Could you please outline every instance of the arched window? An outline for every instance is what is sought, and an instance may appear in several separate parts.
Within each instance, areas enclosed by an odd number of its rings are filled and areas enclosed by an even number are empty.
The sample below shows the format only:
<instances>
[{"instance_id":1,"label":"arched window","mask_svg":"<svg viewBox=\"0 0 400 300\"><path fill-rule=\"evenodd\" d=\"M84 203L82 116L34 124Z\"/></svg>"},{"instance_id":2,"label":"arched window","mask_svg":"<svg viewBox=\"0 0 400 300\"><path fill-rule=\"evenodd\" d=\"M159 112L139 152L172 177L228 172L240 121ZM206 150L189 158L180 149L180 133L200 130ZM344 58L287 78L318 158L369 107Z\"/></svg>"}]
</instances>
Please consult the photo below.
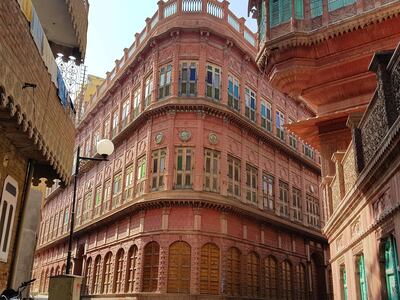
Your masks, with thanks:
<instances>
[{"instance_id":1,"label":"arched window","mask_svg":"<svg viewBox=\"0 0 400 300\"><path fill-rule=\"evenodd\" d=\"M92 276L92 260L90 257L87 259L86 266L84 282L84 289L83 293L87 295L89 295L91 292L90 288L91 284Z\"/></svg>"},{"instance_id":2,"label":"arched window","mask_svg":"<svg viewBox=\"0 0 400 300\"><path fill-rule=\"evenodd\" d=\"M301 263L299 263L296 267L295 277L296 281L296 299L301 300L306 300L307 296L306 291L307 291L306 280L306 270L305 266Z\"/></svg>"},{"instance_id":3,"label":"arched window","mask_svg":"<svg viewBox=\"0 0 400 300\"><path fill-rule=\"evenodd\" d=\"M114 285L114 293L122 293L123 291L123 284L122 277L123 271L124 255L124 251L123 249L119 249L116 256L115 262L115 266Z\"/></svg>"},{"instance_id":4,"label":"arched window","mask_svg":"<svg viewBox=\"0 0 400 300\"><path fill-rule=\"evenodd\" d=\"M143 283L143 289L142 287L143 292L153 292L157 290L158 284L158 278L159 256L159 252L160 248L157 242L154 241L147 244L144 249L143 273L142 279Z\"/></svg>"},{"instance_id":5,"label":"arched window","mask_svg":"<svg viewBox=\"0 0 400 300\"><path fill-rule=\"evenodd\" d=\"M311 268L312 292L313 298L311 299L321 299L325 297L326 290L325 275L325 268L322 256L321 255L317 253L313 253L311 256Z\"/></svg>"},{"instance_id":6,"label":"arched window","mask_svg":"<svg viewBox=\"0 0 400 300\"><path fill-rule=\"evenodd\" d=\"M286 260L282 262L281 267L281 272L282 280L281 278L282 288L282 295L281 299L288 300L292 300L293 296L292 272L292 267L291 263L287 260Z\"/></svg>"},{"instance_id":7,"label":"arched window","mask_svg":"<svg viewBox=\"0 0 400 300\"><path fill-rule=\"evenodd\" d=\"M127 269L126 276L126 286L125 291L129 293L133 293L134 291L135 276L136 266L137 252L137 248L134 244L129 250L128 255Z\"/></svg>"},{"instance_id":8,"label":"arched window","mask_svg":"<svg viewBox=\"0 0 400 300\"><path fill-rule=\"evenodd\" d=\"M265 282L266 298L269 299L274 300L272 299L277 299L278 295L278 288L277 284L278 274L278 267L277 260L272 256L270 256L265 259L264 265L265 273Z\"/></svg>"},{"instance_id":9,"label":"arched window","mask_svg":"<svg viewBox=\"0 0 400 300\"><path fill-rule=\"evenodd\" d=\"M217 245L210 243L206 243L201 249L200 275L200 294L219 294L219 285L220 263L220 256L219 249Z\"/></svg>"},{"instance_id":10,"label":"arched window","mask_svg":"<svg viewBox=\"0 0 400 300\"><path fill-rule=\"evenodd\" d=\"M57 266L55 271L55 275L60 275L60 268L61 267Z\"/></svg>"},{"instance_id":11,"label":"arched window","mask_svg":"<svg viewBox=\"0 0 400 300\"><path fill-rule=\"evenodd\" d=\"M179 241L172 244L169 248L168 274L168 293L190 293L190 286L191 264L191 249L190 245L183 241Z\"/></svg>"},{"instance_id":12,"label":"arched window","mask_svg":"<svg viewBox=\"0 0 400 300\"><path fill-rule=\"evenodd\" d=\"M241 254L239 250L235 247L231 247L228 251L226 255L227 262L226 269L226 281L224 291L227 295L233 296L237 296L241 294L240 287L241 265Z\"/></svg>"},{"instance_id":13,"label":"arched window","mask_svg":"<svg viewBox=\"0 0 400 300\"><path fill-rule=\"evenodd\" d=\"M108 252L105 257L104 261L103 272L103 276L102 293L106 294L111 293L111 275L112 257L112 253L110 252Z\"/></svg>"},{"instance_id":14,"label":"arched window","mask_svg":"<svg viewBox=\"0 0 400 300\"><path fill-rule=\"evenodd\" d=\"M50 277L54 276L54 267L52 267L50 273Z\"/></svg>"},{"instance_id":15,"label":"arched window","mask_svg":"<svg viewBox=\"0 0 400 300\"><path fill-rule=\"evenodd\" d=\"M260 292L259 280L260 266L259 256L254 252L252 252L248 254L247 259L247 266L246 270L247 280L246 279L247 287L247 296L252 297L258 297Z\"/></svg>"},{"instance_id":16,"label":"arched window","mask_svg":"<svg viewBox=\"0 0 400 300\"><path fill-rule=\"evenodd\" d=\"M46 271L42 270L40 278L39 292L44 292L45 282L46 281L45 272Z\"/></svg>"},{"instance_id":17,"label":"arched window","mask_svg":"<svg viewBox=\"0 0 400 300\"><path fill-rule=\"evenodd\" d=\"M95 259L94 265L93 276L93 283L92 288L91 290L93 294L100 294L101 290L100 288L101 276L101 257L99 254Z\"/></svg>"},{"instance_id":18,"label":"arched window","mask_svg":"<svg viewBox=\"0 0 400 300\"><path fill-rule=\"evenodd\" d=\"M61 274L65 274L66 267L65 264L63 264L61 270Z\"/></svg>"}]
</instances>

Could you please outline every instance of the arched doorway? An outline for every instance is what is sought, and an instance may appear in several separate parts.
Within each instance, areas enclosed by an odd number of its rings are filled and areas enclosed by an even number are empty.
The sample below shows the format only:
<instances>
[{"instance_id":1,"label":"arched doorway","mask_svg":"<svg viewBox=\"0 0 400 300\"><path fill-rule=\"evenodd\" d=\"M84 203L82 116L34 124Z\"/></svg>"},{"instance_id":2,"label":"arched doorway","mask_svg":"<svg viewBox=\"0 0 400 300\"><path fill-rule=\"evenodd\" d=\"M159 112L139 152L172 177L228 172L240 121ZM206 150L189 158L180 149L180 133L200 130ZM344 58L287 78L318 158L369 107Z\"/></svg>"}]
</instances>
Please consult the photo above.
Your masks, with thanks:
<instances>
[{"instance_id":1,"label":"arched doorway","mask_svg":"<svg viewBox=\"0 0 400 300\"><path fill-rule=\"evenodd\" d=\"M325 299L327 295L326 294L325 273L325 269L323 259L320 254L314 253L311 257L311 272L312 294L312 299L315 300Z\"/></svg>"},{"instance_id":2,"label":"arched doorway","mask_svg":"<svg viewBox=\"0 0 400 300\"><path fill-rule=\"evenodd\" d=\"M385 247L385 275L387 292L388 296L388 300L393 300L398 298L400 294L399 287L399 279L398 264L397 247L395 237L391 236L386 240Z\"/></svg>"}]
</instances>

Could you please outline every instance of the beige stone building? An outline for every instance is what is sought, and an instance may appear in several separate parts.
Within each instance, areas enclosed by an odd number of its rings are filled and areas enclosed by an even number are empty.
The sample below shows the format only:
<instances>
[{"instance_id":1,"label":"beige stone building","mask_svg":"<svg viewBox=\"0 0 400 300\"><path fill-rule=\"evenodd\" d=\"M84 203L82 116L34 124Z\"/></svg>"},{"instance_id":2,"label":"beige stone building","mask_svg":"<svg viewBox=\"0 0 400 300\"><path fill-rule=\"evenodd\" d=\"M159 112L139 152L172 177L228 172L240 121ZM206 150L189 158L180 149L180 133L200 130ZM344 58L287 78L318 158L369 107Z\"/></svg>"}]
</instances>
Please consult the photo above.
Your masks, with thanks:
<instances>
[{"instance_id":1,"label":"beige stone building","mask_svg":"<svg viewBox=\"0 0 400 300\"><path fill-rule=\"evenodd\" d=\"M0 5L0 144L0 291L7 287L16 288L20 282L29 279L36 238L36 227L40 219L39 211L41 203L40 191L30 191L31 182L38 184L43 177L47 185L51 186L55 178L68 184L71 172L75 131L73 121L73 111L63 79L54 59L57 53L61 52L67 57L72 55L79 59L85 56L88 7L87 1L69 0L62 1L28 0L1 0Z\"/></svg>"}]
</instances>

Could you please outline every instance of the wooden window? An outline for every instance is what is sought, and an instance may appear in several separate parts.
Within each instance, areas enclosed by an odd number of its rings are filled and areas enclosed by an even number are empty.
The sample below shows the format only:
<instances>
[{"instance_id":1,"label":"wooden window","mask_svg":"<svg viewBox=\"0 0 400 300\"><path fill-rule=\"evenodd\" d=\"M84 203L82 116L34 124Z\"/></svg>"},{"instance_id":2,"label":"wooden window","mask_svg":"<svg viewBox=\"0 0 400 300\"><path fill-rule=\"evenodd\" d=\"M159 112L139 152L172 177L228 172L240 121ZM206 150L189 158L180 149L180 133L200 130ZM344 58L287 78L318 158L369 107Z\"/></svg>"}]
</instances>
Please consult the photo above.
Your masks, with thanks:
<instances>
[{"instance_id":1,"label":"wooden window","mask_svg":"<svg viewBox=\"0 0 400 300\"><path fill-rule=\"evenodd\" d=\"M246 200L251 202L257 204L257 199L258 179L258 173L257 169L247 164L246 165Z\"/></svg>"},{"instance_id":2,"label":"wooden window","mask_svg":"<svg viewBox=\"0 0 400 300\"><path fill-rule=\"evenodd\" d=\"M308 194L306 196L306 207L308 224L313 227L318 228L320 228L320 211L318 199Z\"/></svg>"},{"instance_id":3,"label":"wooden window","mask_svg":"<svg viewBox=\"0 0 400 300\"><path fill-rule=\"evenodd\" d=\"M260 111L261 117L261 127L265 129L270 132L272 132L272 111L271 104L268 102L264 100L262 100L261 103L261 113Z\"/></svg>"},{"instance_id":4,"label":"wooden window","mask_svg":"<svg viewBox=\"0 0 400 300\"><path fill-rule=\"evenodd\" d=\"M215 100L220 100L221 76L221 71L220 67L213 66L211 65L207 65L206 70L206 96Z\"/></svg>"},{"instance_id":5,"label":"wooden window","mask_svg":"<svg viewBox=\"0 0 400 300\"><path fill-rule=\"evenodd\" d=\"M122 180L122 173L120 172L114 176L113 187L112 207L113 208L117 207L121 204Z\"/></svg>"},{"instance_id":6,"label":"wooden window","mask_svg":"<svg viewBox=\"0 0 400 300\"><path fill-rule=\"evenodd\" d=\"M347 277L345 265L341 265L340 267L340 271L341 289L341 299L348 300L348 294L347 281ZM389 298L389 300L395 299L394 296L393 298ZM394 291L396 291L396 288L394 288ZM396 285L395 283L394 286Z\"/></svg>"},{"instance_id":7,"label":"wooden window","mask_svg":"<svg viewBox=\"0 0 400 300\"><path fill-rule=\"evenodd\" d=\"M328 0L328 10L331 11L356 3L356 0Z\"/></svg>"},{"instance_id":8,"label":"wooden window","mask_svg":"<svg viewBox=\"0 0 400 300\"><path fill-rule=\"evenodd\" d=\"M260 267L260 261L259 256L254 252L252 252L247 255L247 269L246 267L247 273L246 275L247 279L246 281L247 285L247 296L250 297L256 297L260 296L260 285L259 281Z\"/></svg>"},{"instance_id":9,"label":"wooden window","mask_svg":"<svg viewBox=\"0 0 400 300\"><path fill-rule=\"evenodd\" d=\"M240 111L240 87L239 82L236 78L229 74L228 79L228 106L236 110L236 111Z\"/></svg>"},{"instance_id":10,"label":"wooden window","mask_svg":"<svg viewBox=\"0 0 400 300\"><path fill-rule=\"evenodd\" d=\"M171 87L172 69L172 65L168 65L163 67L160 70L159 88L159 92L158 96L160 100L171 95Z\"/></svg>"},{"instance_id":11,"label":"wooden window","mask_svg":"<svg viewBox=\"0 0 400 300\"><path fill-rule=\"evenodd\" d=\"M180 95L189 97L198 95L197 94L197 64L194 62L182 62L181 64L180 81Z\"/></svg>"},{"instance_id":12,"label":"wooden window","mask_svg":"<svg viewBox=\"0 0 400 300\"><path fill-rule=\"evenodd\" d=\"M286 260L282 262L281 267L281 277L282 275L281 282L282 286L281 293L282 299L287 300L292 300L293 295L292 272L292 268L291 263L287 260Z\"/></svg>"},{"instance_id":13,"label":"wooden window","mask_svg":"<svg viewBox=\"0 0 400 300\"><path fill-rule=\"evenodd\" d=\"M168 293L182 293L189 294L190 292L191 261L191 249L190 245L183 241L179 241L172 244L169 248L168 276Z\"/></svg>"},{"instance_id":14,"label":"wooden window","mask_svg":"<svg viewBox=\"0 0 400 300\"><path fill-rule=\"evenodd\" d=\"M125 128L128 124L130 119L130 113L131 105L130 100L128 97L122 104L121 121L121 128Z\"/></svg>"},{"instance_id":15,"label":"wooden window","mask_svg":"<svg viewBox=\"0 0 400 300\"><path fill-rule=\"evenodd\" d=\"M285 134L284 125L285 121L284 114L279 111L276 111L276 133L277 137L283 141L285 141Z\"/></svg>"},{"instance_id":16,"label":"wooden window","mask_svg":"<svg viewBox=\"0 0 400 300\"><path fill-rule=\"evenodd\" d=\"M309 158L313 160L314 158L314 150L311 148L312 147L306 144L303 144L303 153Z\"/></svg>"},{"instance_id":17,"label":"wooden window","mask_svg":"<svg viewBox=\"0 0 400 300\"><path fill-rule=\"evenodd\" d=\"M2 195L0 198L1 215L0 216L0 261L4 262L8 262L8 255L10 247L12 233L17 202L19 190L18 189L18 183L15 179L10 176L7 176L4 182L3 190Z\"/></svg>"},{"instance_id":18,"label":"wooden window","mask_svg":"<svg viewBox=\"0 0 400 300\"><path fill-rule=\"evenodd\" d=\"M279 181L279 188L280 192L279 197L279 212L281 216L289 217L289 201L288 197L289 189L288 184L282 181Z\"/></svg>"},{"instance_id":19,"label":"wooden window","mask_svg":"<svg viewBox=\"0 0 400 300\"><path fill-rule=\"evenodd\" d=\"M313 18L318 17L323 15L323 0L310 0L310 2L311 18Z\"/></svg>"},{"instance_id":20,"label":"wooden window","mask_svg":"<svg viewBox=\"0 0 400 300\"><path fill-rule=\"evenodd\" d=\"M307 293L306 274L306 270L305 266L301 263L299 263L296 267L295 273L296 285L296 299L301 300L307 300Z\"/></svg>"},{"instance_id":21,"label":"wooden window","mask_svg":"<svg viewBox=\"0 0 400 300\"><path fill-rule=\"evenodd\" d=\"M104 194L103 207L102 211L105 212L106 212L110 209L111 193L111 179L109 179L105 182L104 187Z\"/></svg>"},{"instance_id":22,"label":"wooden window","mask_svg":"<svg viewBox=\"0 0 400 300\"><path fill-rule=\"evenodd\" d=\"M245 90L245 116L249 119L254 122L256 122L256 102L256 93L252 90L251 89L246 87Z\"/></svg>"},{"instance_id":23,"label":"wooden window","mask_svg":"<svg viewBox=\"0 0 400 300\"><path fill-rule=\"evenodd\" d=\"M227 255L226 276L225 293L230 296L237 296L241 295L240 281L241 275L241 254L239 250L235 247L231 247L228 251L226 255Z\"/></svg>"},{"instance_id":24,"label":"wooden window","mask_svg":"<svg viewBox=\"0 0 400 300\"><path fill-rule=\"evenodd\" d=\"M112 287L111 283L112 263L112 253L110 252L108 252L105 257L104 261L103 272L102 292L103 294L107 294L112 292L111 286Z\"/></svg>"},{"instance_id":25,"label":"wooden window","mask_svg":"<svg viewBox=\"0 0 400 300\"><path fill-rule=\"evenodd\" d=\"M92 141L92 156L96 155L97 153L97 144L100 140L100 129L96 129L93 134Z\"/></svg>"},{"instance_id":26,"label":"wooden window","mask_svg":"<svg viewBox=\"0 0 400 300\"><path fill-rule=\"evenodd\" d=\"M296 135L292 132L289 132L289 143L290 147L294 148L293 149L297 150L297 139ZM295 122L291 119L289 119L289 124L291 124Z\"/></svg>"},{"instance_id":27,"label":"wooden window","mask_svg":"<svg viewBox=\"0 0 400 300\"><path fill-rule=\"evenodd\" d=\"M291 205L293 220L301 222L302 220L302 195L301 190L298 189L293 187L292 190L292 207Z\"/></svg>"},{"instance_id":28,"label":"wooden window","mask_svg":"<svg viewBox=\"0 0 400 300\"><path fill-rule=\"evenodd\" d=\"M157 290L158 282L159 255L160 248L157 242L154 241L147 244L144 249L143 269L142 284L142 292L153 292Z\"/></svg>"},{"instance_id":29,"label":"wooden window","mask_svg":"<svg viewBox=\"0 0 400 300\"><path fill-rule=\"evenodd\" d=\"M99 216L101 212L102 196L102 188L101 186L97 186L95 189L95 201L94 212L94 216Z\"/></svg>"},{"instance_id":30,"label":"wooden window","mask_svg":"<svg viewBox=\"0 0 400 300\"><path fill-rule=\"evenodd\" d=\"M84 282L84 287L83 294L88 295L92 292L90 288L91 287L92 279L92 260L90 257L87 259L86 266ZM59 268L57 267L55 276L56 275L59 275Z\"/></svg>"},{"instance_id":31,"label":"wooden window","mask_svg":"<svg viewBox=\"0 0 400 300\"><path fill-rule=\"evenodd\" d=\"M267 174L263 174L263 202L264 208L270 210L274 211L275 207L275 202L274 183L274 177L270 175Z\"/></svg>"},{"instance_id":32,"label":"wooden window","mask_svg":"<svg viewBox=\"0 0 400 300\"><path fill-rule=\"evenodd\" d=\"M77 201L76 205L75 218L76 225L80 225L81 223L81 218L82 206L82 202L83 204L82 198L78 198ZM49 229L49 226L46 228Z\"/></svg>"},{"instance_id":33,"label":"wooden window","mask_svg":"<svg viewBox=\"0 0 400 300\"><path fill-rule=\"evenodd\" d=\"M270 23L271 27L276 26L282 23L288 22L291 18L292 14L292 1L290 0L271 0L270 3Z\"/></svg>"},{"instance_id":34,"label":"wooden window","mask_svg":"<svg viewBox=\"0 0 400 300\"><path fill-rule=\"evenodd\" d=\"M367 300L368 298L368 291L366 274L365 265L364 255L362 254L358 256L356 261L357 263L357 270L356 274L357 278L357 283L359 290L360 300Z\"/></svg>"},{"instance_id":35,"label":"wooden window","mask_svg":"<svg viewBox=\"0 0 400 300\"><path fill-rule=\"evenodd\" d=\"M103 129L103 138L106 139L110 139L110 121L109 116L105 119Z\"/></svg>"},{"instance_id":36,"label":"wooden window","mask_svg":"<svg viewBox=\"0 0 400 300\"><path fill-rule=\"evenodd\" d=\"M204 190L214 192L219 192L219 188L220 166L220 152L215 150L205 149L204 157L205 161L204 166L204 177L205 175L204 182Z\"/></svg>"},{"instance_id":37,"label":"wooden window","mask_svg":"<svg viewBox=\"0 0 400 300\"><path fill-rule=\"evenodd\" d=\"M139 87L133 93L133 116L132 114L133 119L137 118L140 112L141 93L140 88Z\"/></svg>"},{"instance_id":38,"label":"wooden window","mask_svg":"<svg viewBox=\"0 0 400 300\"><path fill-rule=\"evenodd\" d=\"M123 280L122 278L123 272L124 256L125 254L123 249L119 249L116 255L115 262L114 284L113 291L115 293L122 293L123 291Z\"/></svg>"},{"instance_id":39,"label":"wooden window","mask_svg":"<svg viewBox=\"0 0 400 300\"><path fill-rule=\"evenodd\" d=\"M125 176L125 201L127 201L132 200L133 196L133 187L134 171L133 164L130 165L126 167Z\"/></svg>"},{"instance_id":40,"label":"wooden window","mask_svg":"<svg viewBox=\"0 0 400 300\"><path fill-rule=\"evenodd\" d=\"M304 17L304 5L303 1L305 0L294 0L294 14L296 19L303 19Z\"/></svg>"},{"instance_id":41,"label":"wooden window","mask_svg":"<svg viewBox=\"0 0 400 300\"><path fill-rule=\"evenodd\" d=\"M84 222L88 221L91 217L92 208L93 202L93 195L92 190L91 190L87 192L84 197L83 210L82 221Z\"/></svg>"},{"instance_id":42,"label":"wooden window","mask_svg":"<svg viewBox=\"0 0 400 300\"><path fill-rule=\"evenodd\" d=\"M145 84L145 101L144 106L145 108L149 106L151 104L151 100L153 85L153 79L151 75L146 79Z\"/></svg>"},{"instance_id":43,"label":"wooden window","mask_svg":"<svg viewBox=\"0 0 400 300\"><path fill-rule=\"evenodd\" d=\"M128 256L127 270L126 277L126 286L125 291L128 293L134 293L135 283L136 263L137 259L137 255L138 251L137 252L137 247L134 245L129 249Z\"/></svg>"},{"instance_id":44,"label":"wooden window","mask_svg":"<svg viewBox=\"0 0 400 300\"><path fill-rule=\"evenodd\" d=\"M65 209L64 216L64 230L62 231L66 232L68 229L70 225L69 218L69 207L68 205Z\"/></svg>"},{"instance_id":45,"label":"wooden window","mask_svg":"<svg viewBox=\"0 0 400 300\"><path fill-rule=\"evenodd\" d=\"M91 157L91 150L92 152L91 145L91 141L90 137L88 137L85 142L85 147L84 156L89 157Z\"/></svg>"},{"instance_id":46,"label":"wooden window","mask_svg":"<svg viewBox=\"0 0 400 300\"><path fill-rule=\"evenodd\" d=\"M241 171L240 160L228 155L228 186L227 191L229 196L232 196L240 199L241 193Z\"/></svg>"},{"instance_id":47,"label":"wooden window","mask_svg":"<svg viewBox=\"0 0 400 300\"><path fill-rule=\"evenodd\" d=\"M93 283L92 290L93 294L100 294L101 292L101 284L100 286L101 278L101 257L102 256L98 255L95 260L93 274ZM62 271L62 274L64 274L64 271Z\"/></svg>"},{"instance_id":48,"label":"wooden window","mask_svg":"<svg viewBox=\"0 0 400 300\"><path fill-rule=\"evenodd\" d=\"M144 192L146 177L146 173L147 163L146 156L143 156L139 158L137 164L137 173L136 190L136 194L139 195L143 194Z\"/></svg>"},{"instance_id":49,"label":"wooden window","mask_svg":"<svg viewBox=\"0 0 400 300\"><path fill-rule=\"evenodd\" d=\"M166 148L162 148L164 149L160 149L153 151L152 156L152 190L154 191L159 190L163 190L165 182L164 183L165 175L165 170L166 152Z\"/></svg>"},{"instance_id":50,"label":"wooden window","mask_svg":"<svg viewBox=\"0 0 400 300\"><path fill-rule=\"evenodd\" d=\"M112 125L111 138L114 138L117 134L119 130L119 113L117 109L113 114Z\"/></svg>"},{"instance_id":51,"label":"wooden window","mask_svg":"<svg viewBox=\"0 0 400 300\"><path fill-rule=\"evenodd\" d=\"M178 147L176 150L176 158L175 187L176 189L191 188L192 186L193 165L194 161L194 152L192 148L186 147Z\"/></svg>"},{"instance_id":52,"label":"wooden window","mask_svg":"<svg viewBox=\"0 0 400 300\"><path fill-rule=\"evenodd\" d=\"M266 297L267 299L276 300L278 299L278 264L276 259L272 256L268 256L265 260L264 264L265 272L265 287Z\"/></svg>"},{"instance_id":53,"label":"wooden window","mask_svg":"<svg viewBox=\"0 0 400 300\"><path fill-rule=\"evenodd\" d=\"M200 294L212 294L216 295L219 294L219 285L220 263L220 253L219 249L215 244L211 243L206 243L201 249L200 274Z\"/></svg>"}]
</instances>

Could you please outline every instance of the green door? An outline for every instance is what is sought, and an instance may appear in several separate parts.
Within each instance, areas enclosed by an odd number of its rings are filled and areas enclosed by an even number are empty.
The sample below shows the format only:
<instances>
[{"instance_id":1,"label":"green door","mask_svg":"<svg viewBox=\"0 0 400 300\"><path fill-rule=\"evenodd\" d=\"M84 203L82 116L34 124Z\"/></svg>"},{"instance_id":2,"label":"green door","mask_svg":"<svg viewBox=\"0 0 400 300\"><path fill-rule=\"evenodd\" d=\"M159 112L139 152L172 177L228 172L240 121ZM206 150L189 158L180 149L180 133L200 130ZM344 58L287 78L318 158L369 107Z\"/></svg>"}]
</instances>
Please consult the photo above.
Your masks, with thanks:
<instances>
[{"instance_id":1,"label":"green door","mask_svg":"<svg viewBox=\"0 0 400 300\"><path fill-rule=\"evenodd\" d=\"M397 249L395 239L391 237L386 241L385 248L385 270L387 290L388 296L388 300L397 300L400 294L399 291L399 281L398 264Z\"/></svg>"},{"instance_id":2,"label":"green door","mask_svg":"<svg viewBox=\"0 0 400 300\"><path fill-rule=\"evenodd\" d=\"M342 270L343 286L343 292L344 300L348 300L348 294L347 281L347 277L345 269Z\"/></svg>"},{"instance_id":3,"label":"green door","mask_svg":"<svg viewBox=\"0 0 400 300\"><path fill-rule=\"evenodd\" d=\"M364 257L362 254L359 258L358 263L359 278L359 282L360 290L361 300L368 300L367 283L365 271L365 264Z\"/></svg>"}]
</instances>

